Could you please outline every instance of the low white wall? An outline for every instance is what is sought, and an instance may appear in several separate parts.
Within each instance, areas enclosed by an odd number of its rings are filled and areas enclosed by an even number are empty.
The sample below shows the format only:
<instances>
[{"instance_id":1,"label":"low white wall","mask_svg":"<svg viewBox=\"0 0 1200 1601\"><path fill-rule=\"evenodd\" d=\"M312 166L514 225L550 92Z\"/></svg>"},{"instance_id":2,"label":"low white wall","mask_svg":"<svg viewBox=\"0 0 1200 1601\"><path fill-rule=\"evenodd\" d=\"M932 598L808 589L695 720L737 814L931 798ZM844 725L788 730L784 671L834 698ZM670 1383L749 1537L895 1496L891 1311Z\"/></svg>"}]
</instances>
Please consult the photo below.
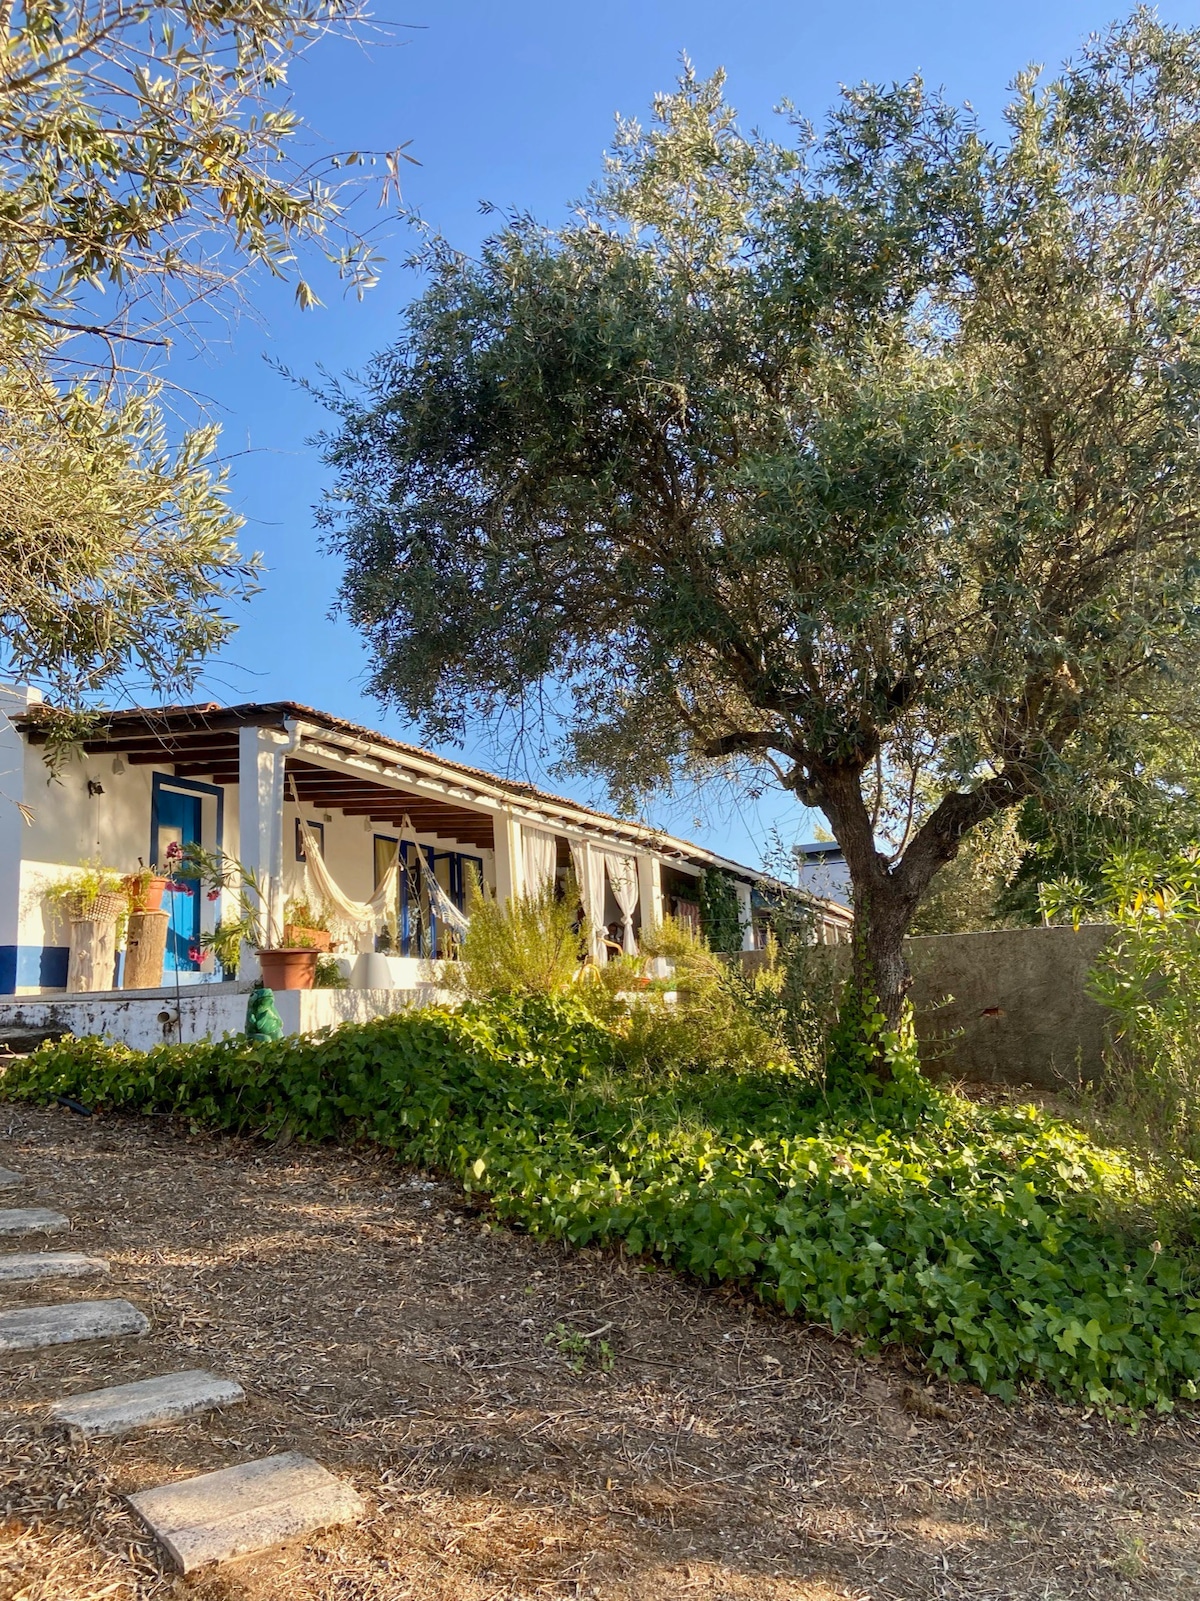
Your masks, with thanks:
<instances>
[{"instance_id":1,"label":"low white wall","mask_svg":"<svg viewBox=\"0 0 1200 1601\"><path fill-rule=\"evenodd\" d=\"M62 1027L77 1036L102 1035L143 1051L157 1044L222 1038L244 1032L249 986L236 984L210 984L182 989L177 997L174 987L150 991L114 991L52 999L20 998L0 1003L0 1027ZM363 1022L417 1006L454 1002L451 993L426 985L410 989L287 990L275 992L275 1003L287 1034L309 1034L345 1023Z\"/></svg>"},{"instance_id":2,"label":"low white wall","mask_svg":"<svg viewBox=\"0 0 1200 1601\"><path fill-rule=\"evenodd\" d=\"M368 952L352 956L337 956L337 965L353 989L388 989L409 991L431 986L438 987L443 983L443 970L448 964L443 961L433 961L423 958L398 956L385 953Z\"/></svg>"}]
</instances>

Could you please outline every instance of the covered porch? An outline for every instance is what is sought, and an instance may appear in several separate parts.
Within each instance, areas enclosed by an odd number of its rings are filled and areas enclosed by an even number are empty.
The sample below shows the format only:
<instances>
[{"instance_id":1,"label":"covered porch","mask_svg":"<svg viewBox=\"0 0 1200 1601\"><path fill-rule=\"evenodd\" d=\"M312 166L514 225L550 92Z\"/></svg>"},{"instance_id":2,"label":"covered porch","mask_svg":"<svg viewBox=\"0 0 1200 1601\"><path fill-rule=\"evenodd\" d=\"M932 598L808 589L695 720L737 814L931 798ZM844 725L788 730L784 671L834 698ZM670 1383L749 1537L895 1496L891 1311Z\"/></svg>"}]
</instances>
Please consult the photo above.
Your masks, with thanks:
<instances>
[{"instance_id":1,"label":"covered porch","mask_svg":"<svg viewBox=\"0 0 1200 1601\"><path fill-rule=\"evenodd\" d=\"M592 957L601 962L614 947L635 951L642 929L698 903L700 874L719 858L651 830L440 757L292 702L230 707L200 706L113 713L91 731L58 779L56 805L46 806L41 760L51 714L32 709L17 723L28 749L25 790L35 819L23 838L21 941L26 950L18 993L63 992L66 960L38 902L48 880L68 864L95 857L121 871L163 864L169 852L194 844L239 860L260 885L264 924L280 940L293 907L320 899L305 849L315 844L329 877L352 902L370 902L394 857L402 862L394 903L383 926L336 929L335 959L352 988L414 992L438 984L440 963L453 955L453 942L438 903L463 911L474 876L501 900L536 891L573 871L594 936ZM218 983L225 976L202 942L228 909L228 894L206 895L183 883L164 902L171 914L164 984ZM742 868L736 882L749 944L751 875ZM254 976L254 956L246 950L241 980Z\"/></svg>"}]
</instances>

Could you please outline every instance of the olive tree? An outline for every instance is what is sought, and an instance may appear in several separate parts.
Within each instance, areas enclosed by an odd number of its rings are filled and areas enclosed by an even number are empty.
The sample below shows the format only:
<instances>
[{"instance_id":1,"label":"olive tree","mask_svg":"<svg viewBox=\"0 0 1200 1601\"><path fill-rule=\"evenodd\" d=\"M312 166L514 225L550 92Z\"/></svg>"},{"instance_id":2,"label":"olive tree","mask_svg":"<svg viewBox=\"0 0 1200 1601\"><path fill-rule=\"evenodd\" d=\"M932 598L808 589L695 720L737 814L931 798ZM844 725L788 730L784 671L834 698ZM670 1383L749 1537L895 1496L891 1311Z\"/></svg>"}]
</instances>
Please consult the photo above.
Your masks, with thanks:
<instances>
[{"instance_id":1,"label":"olive tree","mask_svg":"<svg viewBox=\"0 0 1200 1601\"><path fill-rule=\"evenodd\" d=\"M354 226L346 172L375 158L329 155L312 164L303 154L302 125L287 98L287 69L300 51L329 32L362 27L367 18L359 0L0 0L0 671L36 679L62 702L76 702L126 681L130 673L159 692L183 689L232 629L228 604L250 593L256 562L236 549L238 527L213 460L217 431L203 427L173 438L155 396L154 367L175 340L197 333L196 315L241 303L253 269L294 280L301 305L316 301L299 265L315 251L357 291L374 283L379 261L369 235ZM394 180L400 152L380 157L385 187Z\"/></svg>"},{"instance_id":2,"label":"olive tree","mask_svg":"<svg viewBox=\"0 0 1200 1601\"><path fill-rule=\"evenodd\" d=\"M792 118L784 141L739 131L719 76L658 98L651 127L622 124L603 176L568 225L554 229L514 217L471 258L434 241L402 336L356 384L327 393L340 418L324 447L337 479L322 516L346 568L340 603L370 642L374 689L441 736L548 696L571 763L601 773L625 800L721 763L770 777L827 818L852 874L858 980L897 1022L908 982L901 940L931 882L971 830L1061 779L1088 731L1154 705L1196 653L1200 492L1200 34L1169 30L1139 11L1049 78L1031 69L1017 80L1000 139L918 83L847 92L819 132Z\"/></svg>"}]
</instances>

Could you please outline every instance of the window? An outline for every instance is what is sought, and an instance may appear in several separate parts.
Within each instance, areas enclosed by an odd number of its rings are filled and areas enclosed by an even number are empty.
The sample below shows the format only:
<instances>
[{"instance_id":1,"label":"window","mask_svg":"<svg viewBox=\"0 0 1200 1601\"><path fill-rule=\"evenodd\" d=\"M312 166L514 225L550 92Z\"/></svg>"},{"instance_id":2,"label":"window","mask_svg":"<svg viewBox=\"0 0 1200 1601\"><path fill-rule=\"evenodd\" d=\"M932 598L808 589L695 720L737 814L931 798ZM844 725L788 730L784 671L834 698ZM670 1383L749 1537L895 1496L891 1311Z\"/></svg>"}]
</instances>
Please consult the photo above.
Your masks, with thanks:
<instances>
[{"instance_id":1,"label":"window","mask_svg":"<svg viewBox=\"0 0 1200 1601\"><path fill-rule=\"evenodd\" d=\"M482 883L483 859L462 853L437 851L432 845L416 845L410 841L399 842L401 866L393 933L390 929L379 937L378 948L407 956L424 957L448 955L425 884L424 874L431 873L460 910L466 910L468 889L472 876ZM374 883L378 888L390 864L398 842L393 837L376 835L374 839Z\"/></svg>"},{"instance_id":2,"label":"window","mask_svg":"<svg viewBox=\"0 0 1200 1601\"><path fill-rule=\"evenodd\" d=\"M306 861L303 838L301 830L301 821L298 817L295 822L295 859L300 862ZM323 822L309 821L307 825L316 839L320 853L323 859L325 853L324 830Z\"/></svg>"}]
</instances>

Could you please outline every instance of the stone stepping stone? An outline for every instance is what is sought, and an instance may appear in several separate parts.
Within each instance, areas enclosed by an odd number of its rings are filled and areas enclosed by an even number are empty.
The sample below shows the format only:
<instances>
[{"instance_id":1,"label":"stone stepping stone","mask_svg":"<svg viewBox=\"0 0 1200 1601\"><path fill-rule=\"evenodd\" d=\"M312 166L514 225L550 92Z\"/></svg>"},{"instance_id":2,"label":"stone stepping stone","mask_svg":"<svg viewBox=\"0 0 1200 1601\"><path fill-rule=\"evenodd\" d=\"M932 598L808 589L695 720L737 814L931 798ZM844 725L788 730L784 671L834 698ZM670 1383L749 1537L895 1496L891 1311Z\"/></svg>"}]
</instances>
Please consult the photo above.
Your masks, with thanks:
<instances>
[{"instance_id":1,"label":"stone stepping stone","mask_svg":"<svg viewBox=\"0 0 1200 1601\"><path fill-rule=\"evenodd\" d=\"M16 1187L25 1183L24 1176L18 1172L0 1167L0 1189Z\"/></svg>"},{"instance_id":2,"label":"stone stepping stone","mask_svg":"<svg viewBox=\"0 0 1200 1601\"><path fill-rule=\"evenodd\" d=\"M79 1341L145 1334L150 1328L149 1319L127 1300L111 1299L35 1306L0 1312L0 1352L36 1349Z\"/></svg>"},{"instance_id":3,"label":"stone stepping stone","mask_svg":"<svg viewBox=\"0 0 1200 1601\"><path fill-rule=\"evenodd\" d=\"M109 1263L105 1260L74 1252L24 1252L0 1253L0 1283L28 1282L51 1278L74 1278L110 1273Z\"/></svg>"},{"instance_id":4,"label":"stone stepping stone","mask_svg":"<svg viewBox=\"0 0 1200 1601\"><path fill-rule=\"evenodd\" d=\"M0 1209L0 1235L22 1235L61 1232L69 1227L69 1221L64 1215L43 1207Z\"/></svg>"},{"instance_id":5,"label":"stone stepping stone","mask_svg":"<svg viewBox=\"0 0 1200 1601\"><path fill-rule=\"evenodd\" d=\"M239 1385L202 1370L190 1370L79 1394L53 1404L49 1411L54 1420L65 1424L75 1436L93 1437L121 1435L139 1428L166 1425L202 1412L244 1401L244 1392Z\"/></svg>"},{"instance_id":6,"label":"stone stepping stone","mask_svg":"<svg viewBox=\"0 0 1200 1601\"><path fill-rule=\"evenodd\" d=\"M181 1572L188 1573L206 1564L260 1552L287 1539L357 1520L364 1512L363 1502L351 1485L335 1477L314 1460L296 1451L257 1460L130 1495L127 1500Z\"/></svg>"}]
</instances>

